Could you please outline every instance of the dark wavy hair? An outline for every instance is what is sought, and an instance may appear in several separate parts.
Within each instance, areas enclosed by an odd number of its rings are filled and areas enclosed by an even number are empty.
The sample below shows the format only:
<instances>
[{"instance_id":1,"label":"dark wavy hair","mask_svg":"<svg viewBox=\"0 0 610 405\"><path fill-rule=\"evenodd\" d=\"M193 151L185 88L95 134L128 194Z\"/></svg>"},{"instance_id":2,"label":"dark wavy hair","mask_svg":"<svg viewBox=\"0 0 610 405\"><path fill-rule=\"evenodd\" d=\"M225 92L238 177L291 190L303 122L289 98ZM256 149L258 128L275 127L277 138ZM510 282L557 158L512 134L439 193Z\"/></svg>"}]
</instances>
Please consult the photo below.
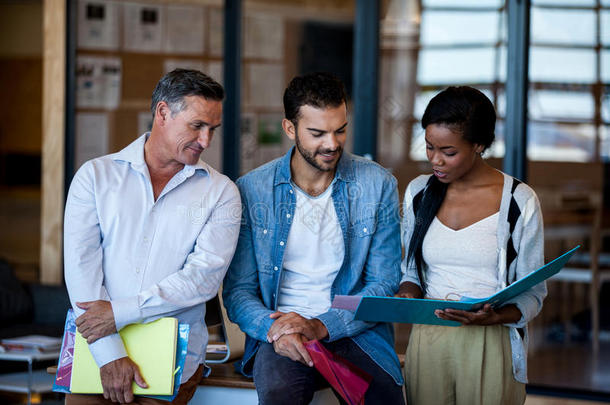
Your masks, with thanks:
<instances>
[{"instance_id":1,"label":"dark wavy hair","mask_svg":"<svg viewBox=\"0 0 610 405\"><path fill-rule=\"evenodd\" d=\"M314 72L293 78L284 92L283 99L285 118L289 120L296 125L300 114L300 110L301 106L307 105L318 108L337 107L344 103L347 99L344 84L337 77L330 73L326 72Z\"/></svg>"},{"instance_id":2,"label":"dark wavy hair","mask_svg":"<svg viewBox=\"0 0 610 405\"><path fill-rule=\"evenodd\" d=\"M474 88L466 86L450 87L437 94L429 103L422 118L421 124L424 129L432 124L447 126L451 131L461 134L464 139L471 143L484 146L484 150L491 146L495 138L495 130L496 114L492 103L483 93ZM422 251L423 241L428 229L444 200L448 185L439 181L436 177L432 176L427 183L420 201L418 202L414 228L407 252L407 262L415 262L422 291L425 295L424 264Z\"/></svg>"}]
</instances>

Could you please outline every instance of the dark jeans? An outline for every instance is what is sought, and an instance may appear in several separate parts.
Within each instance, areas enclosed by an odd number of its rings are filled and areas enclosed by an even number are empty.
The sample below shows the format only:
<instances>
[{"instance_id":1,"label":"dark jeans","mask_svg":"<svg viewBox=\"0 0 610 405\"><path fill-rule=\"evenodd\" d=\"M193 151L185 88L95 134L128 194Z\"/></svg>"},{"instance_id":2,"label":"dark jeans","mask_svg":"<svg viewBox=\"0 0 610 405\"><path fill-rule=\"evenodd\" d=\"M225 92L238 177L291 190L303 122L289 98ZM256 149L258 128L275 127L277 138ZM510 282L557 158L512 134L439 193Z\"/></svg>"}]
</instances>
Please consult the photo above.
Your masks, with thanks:
<instances>
[{"instance_id":1,"label":"dark jeans","mask_svg":"<svg viewBox=\"0 0 610 405\"><path fill-rule=\"evenodd\" d=\"M315 391L329 386L320 373L313 367L309 367L276 354L271 343L261 343L254 362L253 375L260 405L291 405L308 404L312 399ZM321 342L325 347L332 352L346 359L372 376L373 378L365 395L365 404L371 404L397 405L405 404L401 385L397 385L393 378L379 366L349 338L344 338L333 342ZM341 404L345 404L338 394L333 391Z\"/></svg>"}]
</instances>

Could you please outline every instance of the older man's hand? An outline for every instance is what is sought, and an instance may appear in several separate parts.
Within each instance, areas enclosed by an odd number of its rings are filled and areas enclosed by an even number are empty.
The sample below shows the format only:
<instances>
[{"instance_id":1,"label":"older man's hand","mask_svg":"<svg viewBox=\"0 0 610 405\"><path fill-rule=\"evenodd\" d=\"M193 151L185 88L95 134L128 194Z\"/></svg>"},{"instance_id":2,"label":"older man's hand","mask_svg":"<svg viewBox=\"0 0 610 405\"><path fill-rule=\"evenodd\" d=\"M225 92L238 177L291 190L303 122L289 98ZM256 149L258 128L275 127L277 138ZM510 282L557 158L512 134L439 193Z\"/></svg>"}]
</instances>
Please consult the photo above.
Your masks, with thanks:
<instances>
[{"instance_id":1,"label":"older man's hand","mask_svg":"<svg viewBox=\"0 0 610 405\"><path fill-rule=\"evenodd\" d=\"M103 395L105 399L109 399L113 402L128 403L132 402L134 398L132 387L132 382L135 381L137 385L143 388L149 388L140 373L139 368L129 357L124 357L108 363L100 368L100 374L103 390Z\"/></svg>"},{"instance_id":2,"label":"older man's hand","mask_svg":"<svg viewBox=\"0 0 610 405\"><path fill-rule=\"evenodd\" d=\"M85 313L80 316L76 319L76 325L78 330L90 345L99 339L117 332L114 316L110 302L103 300L97 300L88 302L77 302L76 305L80 308L85 310Z\"/></svg>"}]
</instances>

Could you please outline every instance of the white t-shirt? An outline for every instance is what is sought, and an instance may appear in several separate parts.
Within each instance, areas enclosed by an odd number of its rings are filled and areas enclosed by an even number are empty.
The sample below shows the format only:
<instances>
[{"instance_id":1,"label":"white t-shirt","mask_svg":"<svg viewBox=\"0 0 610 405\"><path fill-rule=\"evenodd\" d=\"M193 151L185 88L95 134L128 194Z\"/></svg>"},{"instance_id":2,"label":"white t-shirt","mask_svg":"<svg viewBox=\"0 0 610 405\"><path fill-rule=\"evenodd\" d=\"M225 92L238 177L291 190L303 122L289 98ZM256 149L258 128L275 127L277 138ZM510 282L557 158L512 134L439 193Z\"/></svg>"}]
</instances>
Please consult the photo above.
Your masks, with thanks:
<instances>
[{"instance_id":1,"label":"white t-shirt","mask_svg":"<svg viewBox=\"0 0 610 405\"><path fill-rule=\"evenodd\" d=\"M342 232L331 197L333 183L318 197L312 197L293 184L296 191L296 207L284 255L283 270L278 299L278 310L284 312L295 312L306 318L312 318L328 311L331 305L330 296L331 287L344 259L344 244Z\"/></svg>"},{"instance_id":2,"label":"white t-shirt","mask_svg":"<svg viewBox=\"0 0 610 405\"><path fill-rule=\"evenodd\" d=\"M499 290L500 284L498 277L497 229L499 213L495 213L465 228L456 231L448 227L435 217L429 228L423 241L422 252L423 259L427 266L425 274L426 284L426 296L430 298L458 300L463 296L475 298L483 298L492 295Z\"/></svg>"}]
</instances>

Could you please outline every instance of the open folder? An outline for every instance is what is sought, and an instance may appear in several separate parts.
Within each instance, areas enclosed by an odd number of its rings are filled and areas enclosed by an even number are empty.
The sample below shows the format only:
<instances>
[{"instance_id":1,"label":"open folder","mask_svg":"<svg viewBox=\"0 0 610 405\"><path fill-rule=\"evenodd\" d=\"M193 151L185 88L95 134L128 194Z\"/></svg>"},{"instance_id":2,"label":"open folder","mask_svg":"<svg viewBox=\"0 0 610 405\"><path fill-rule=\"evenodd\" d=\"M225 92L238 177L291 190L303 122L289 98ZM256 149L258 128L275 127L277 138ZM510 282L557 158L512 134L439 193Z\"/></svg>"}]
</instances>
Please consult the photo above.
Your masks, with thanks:
<instances>
[{"instance_id":1,"label":"open folder","mask_svg":"<svg viewBox=\"0 0 610 405\"><path fill-rule=\"evenodd\" d=\"M336 295L331 307L355 311L355 319L359 320L377 322L391 322L453 326L461 326L459 322L440 319L434 314L434 310L457 309L468 311L475 311L481 308L486 304L490 304L496 308L541 282L558 273L565 265L573 254L581 246L577 246L525 277L515 282L491 296L486 298L474 298L464 297L459 301L452 301L429 299L414 299L391 297L361 296L354 296Z\"/></svg>"},{"instance_id":2,"label":"open folder","mask_svg":"<svg viewBox=\"0 0 610 405\"><path fill-rule=\"evenodd\" d=\"M178 323L177 318L162 318L153 322L142 324L131 324L122 329L119 333L122 339L129 358L139 366L141 374L149 388L142 388L133 382L133 393L140 395L174 395L174 379ZM89 350L87 342L80 333L76 332L74 347L74 358L72 368L70 389L71 393L103 393L99 369Z\"/></svg>"}]
</instances>

